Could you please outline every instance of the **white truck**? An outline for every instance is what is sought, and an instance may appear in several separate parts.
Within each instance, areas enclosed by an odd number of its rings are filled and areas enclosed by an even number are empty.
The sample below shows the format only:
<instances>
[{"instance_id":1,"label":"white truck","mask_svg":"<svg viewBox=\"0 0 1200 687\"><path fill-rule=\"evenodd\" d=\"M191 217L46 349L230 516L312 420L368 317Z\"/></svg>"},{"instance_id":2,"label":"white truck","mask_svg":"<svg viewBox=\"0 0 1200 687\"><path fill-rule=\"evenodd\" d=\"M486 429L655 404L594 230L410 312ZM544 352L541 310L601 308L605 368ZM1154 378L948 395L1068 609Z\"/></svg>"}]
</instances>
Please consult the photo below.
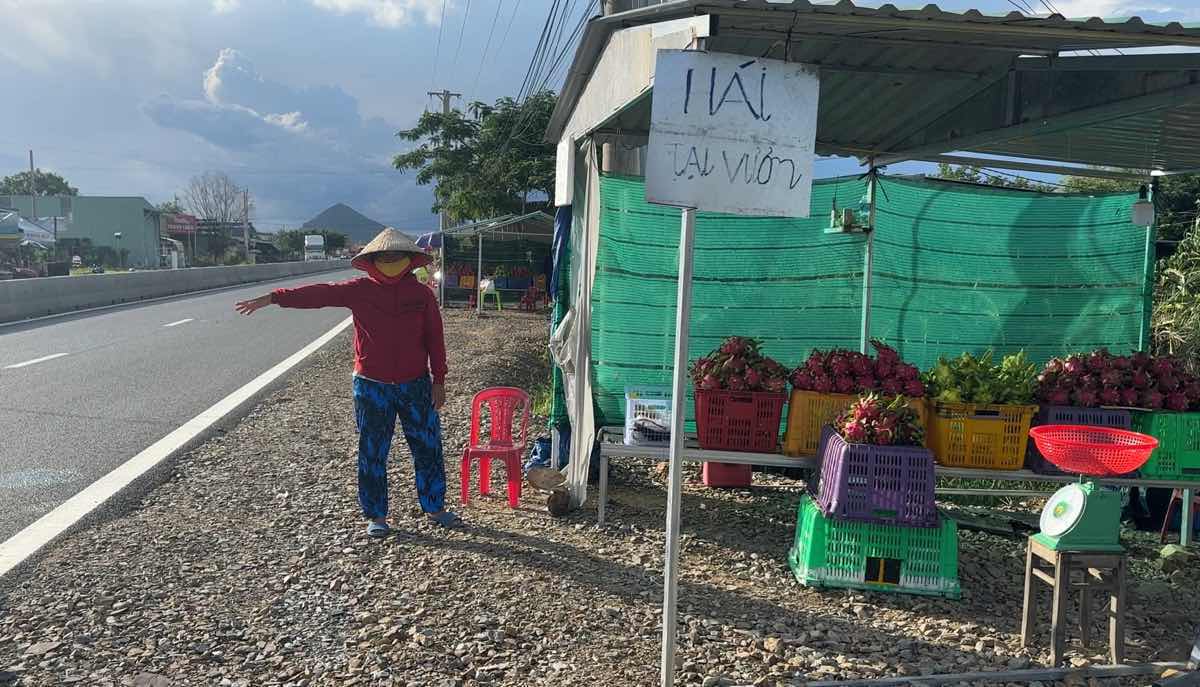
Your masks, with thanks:
<instances>
[{"instance_id":1,"label":"white truck","mask_svg":"<svg viewBox=\"0 0 1200 687\"><path fill-rule=\"evenodd\" d=\"M326 256L324 238L322 235L306 235L304 238L304 261L325 260Z\"/></svg>"}]
</instances>

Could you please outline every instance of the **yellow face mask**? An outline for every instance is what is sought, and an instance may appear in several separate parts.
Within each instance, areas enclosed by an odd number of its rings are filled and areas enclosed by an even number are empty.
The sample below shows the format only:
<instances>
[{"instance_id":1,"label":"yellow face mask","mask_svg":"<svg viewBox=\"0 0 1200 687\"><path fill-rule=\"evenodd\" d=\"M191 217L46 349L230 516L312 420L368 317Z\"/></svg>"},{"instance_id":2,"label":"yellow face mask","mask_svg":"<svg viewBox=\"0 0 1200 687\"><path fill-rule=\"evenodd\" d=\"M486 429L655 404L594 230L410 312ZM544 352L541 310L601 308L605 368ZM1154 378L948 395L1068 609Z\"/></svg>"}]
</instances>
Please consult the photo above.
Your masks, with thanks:
<instances>
[{"instance_id":1,"label":"yellow face mask","mask_svg":"<svg viewBox=\"0 0 1200 687\"><path fill-rule=\"evenodd\" d=\"M401 257L392 259L378 258L374 260L375 267L384 275L388 277L395 277L404 273L409 267L412 259L408 256Z\"/></svg>"}]
</instances>

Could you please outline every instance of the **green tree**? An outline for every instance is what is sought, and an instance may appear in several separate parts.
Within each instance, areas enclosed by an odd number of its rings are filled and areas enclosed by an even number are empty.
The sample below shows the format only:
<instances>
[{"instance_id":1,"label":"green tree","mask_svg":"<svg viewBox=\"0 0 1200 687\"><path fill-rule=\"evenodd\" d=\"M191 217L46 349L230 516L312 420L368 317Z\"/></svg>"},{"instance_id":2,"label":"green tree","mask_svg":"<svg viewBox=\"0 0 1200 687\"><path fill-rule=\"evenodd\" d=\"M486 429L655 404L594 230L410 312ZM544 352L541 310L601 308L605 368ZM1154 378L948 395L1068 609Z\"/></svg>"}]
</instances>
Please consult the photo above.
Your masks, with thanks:
<instances>
[{"instance_id":1,"label":"green tree","mask_svg":"<svg viewBox=\"0 0 1200 687\"><path fill-rule=\"evenodd\" d=\"M1190 233L1200 212L1200 174L1181 174L1158 178L1158 186L1154 201L1156 212L1155 221L1158 239L1181 240ZM1135 192L1144 182L1136 179L1120 180L1078 176L1067 176L1063 182L1069 191L1093 193Z\"/></svg>"},{"instance_id":2,"label":"green tree","mask_svg":"<svg viewBox=\"0 0 1200 687\"><path fill-rule=\"evenodd\" d=\"M66 195L71 196L78 195L78 188L71 187L65 178L57 174L39 169L35 169L32 173L34 182L34 194L38 196ZM0 194L9 195L29 195L31 171L24 171L0 179Z\"/></svg>"},{"instance_id":3,"label":"green tree","mask_svg":"<svg viewBox=\"0 0 1200 687\"><path fill-rule=\"evenodd\" d=\"M552 199L554 181L555 147L541 140L557 98L552 92L542 91L519 103L511 98L501 98L492 105L474 101L469 107L469 116L456 109L449 114L425 112L414 128L398 132L398 138L419 144L410 151L396 155L392 165L401 172L415 172L418 184L437 183L433 210L445 212L452 221L465 221L521 211L530 207L528 196L534 194Z\"/></svg>"},{"instance_id":4,"label":"green tree","mask_svg":"<svg viewBox=\"0 0 1200 687\"><path fill-rule=\"evenodd\" d=\"M173 199L173 200L161 202L156 206L159 211L164 213L179 214L184 213L185 211L179 202Z\"/></svg>"},{"instance_id":5,"label":"green tree","mask_svg":"<svg viewBox=\"0 0 1200 687\"><path fill-rule=\"evenodd\" d=\"M1054 192L1054 186L1018 176L1006 176L985 171L981 167L969 166L956 166L943 163L939 163L937 177L949 180L1023 190L1046 192Z\"/></svg>"}]
</instances>

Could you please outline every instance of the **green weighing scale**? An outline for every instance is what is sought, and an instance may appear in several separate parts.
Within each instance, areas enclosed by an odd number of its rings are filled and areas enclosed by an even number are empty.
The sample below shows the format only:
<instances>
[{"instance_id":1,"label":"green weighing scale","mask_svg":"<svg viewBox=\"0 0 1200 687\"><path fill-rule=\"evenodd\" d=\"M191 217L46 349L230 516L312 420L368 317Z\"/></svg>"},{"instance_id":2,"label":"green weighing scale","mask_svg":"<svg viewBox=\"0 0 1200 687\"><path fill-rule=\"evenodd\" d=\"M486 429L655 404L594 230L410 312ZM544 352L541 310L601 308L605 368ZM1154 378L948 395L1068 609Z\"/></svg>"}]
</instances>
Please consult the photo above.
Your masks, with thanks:
<instances>
[{"instance_id":1,"label":"green weighing scale","mask_svg":"<svg viewBox=\"0 0 1200 687\"><path fill-rule=\"evenodd\" d=\"M1153 437L1129 431L1109 428L1069 425L1047 425L1032 428L1029 433L1044 456L1062 470L1080 474L1080 481L1063 487L1051 496L1040 516L1040 531L1033 539L1051 550L1070 551L1120 552L1121 496L1118 491L1103 488L1093 480L1085 480L1086 475L1105 477L1127 474L1141 467L1159 443Z\"/></svg>"},{"instance_id":2,"label":"green weighing scale","mask_svg":"<svg viewBox=\"0 0 1200 687\"><path fill-rule=\"evenodd\" d=\"M1041 532L1033 536L1037 541L1052 550L1075 551L1119 552L1123 550L1119 540L1121 513L1121 496L1119 492L1105 489L1093 481L1082 481L1065 486L1054 493L1042 511L1039 523Z\"/></svg>"}]
</instances>

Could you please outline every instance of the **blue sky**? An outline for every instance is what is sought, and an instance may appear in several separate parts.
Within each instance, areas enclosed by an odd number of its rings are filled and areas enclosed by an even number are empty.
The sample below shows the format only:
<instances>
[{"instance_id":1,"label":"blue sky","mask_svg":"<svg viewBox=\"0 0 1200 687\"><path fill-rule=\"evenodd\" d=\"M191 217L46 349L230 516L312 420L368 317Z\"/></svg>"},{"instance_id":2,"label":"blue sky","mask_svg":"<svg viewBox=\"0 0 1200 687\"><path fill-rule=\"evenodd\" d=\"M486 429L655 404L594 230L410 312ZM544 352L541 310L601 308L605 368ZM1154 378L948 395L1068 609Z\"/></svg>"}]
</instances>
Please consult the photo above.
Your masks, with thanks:
<instances>
[{"instance_id":1,"label":"blue sky","mask_svg":"<svg viewBox=\"0 0 1200 687\"><path fill-rule=\"evenodd\" d=\"M0 175L28 168L28 149L34 149L37 166L63 174L85 194L140 195L154 203L171 198L193 176L208 170L224 171L256 194L256 225L267 230L296 225L336 202L347 202L369 216L414 233L434 226L428 191L388 167L389 157L401 148L392 133L411 125L430 101L425 92L444 87L487 101L520 89L551 0L446 0L437 0L0 0L5 25L0 45ZM1066 16L1138 14L1150 22L1171 19L1200 21L1200 0L1049 0ZM1004 12L1014 9L1008 0L952 1L938 3L944 9ZM821 177L854 170L851 161L821 161L816 170ZM494 19L497 26L485 59L482 52Z\"/></svg>"}]
</instances>

